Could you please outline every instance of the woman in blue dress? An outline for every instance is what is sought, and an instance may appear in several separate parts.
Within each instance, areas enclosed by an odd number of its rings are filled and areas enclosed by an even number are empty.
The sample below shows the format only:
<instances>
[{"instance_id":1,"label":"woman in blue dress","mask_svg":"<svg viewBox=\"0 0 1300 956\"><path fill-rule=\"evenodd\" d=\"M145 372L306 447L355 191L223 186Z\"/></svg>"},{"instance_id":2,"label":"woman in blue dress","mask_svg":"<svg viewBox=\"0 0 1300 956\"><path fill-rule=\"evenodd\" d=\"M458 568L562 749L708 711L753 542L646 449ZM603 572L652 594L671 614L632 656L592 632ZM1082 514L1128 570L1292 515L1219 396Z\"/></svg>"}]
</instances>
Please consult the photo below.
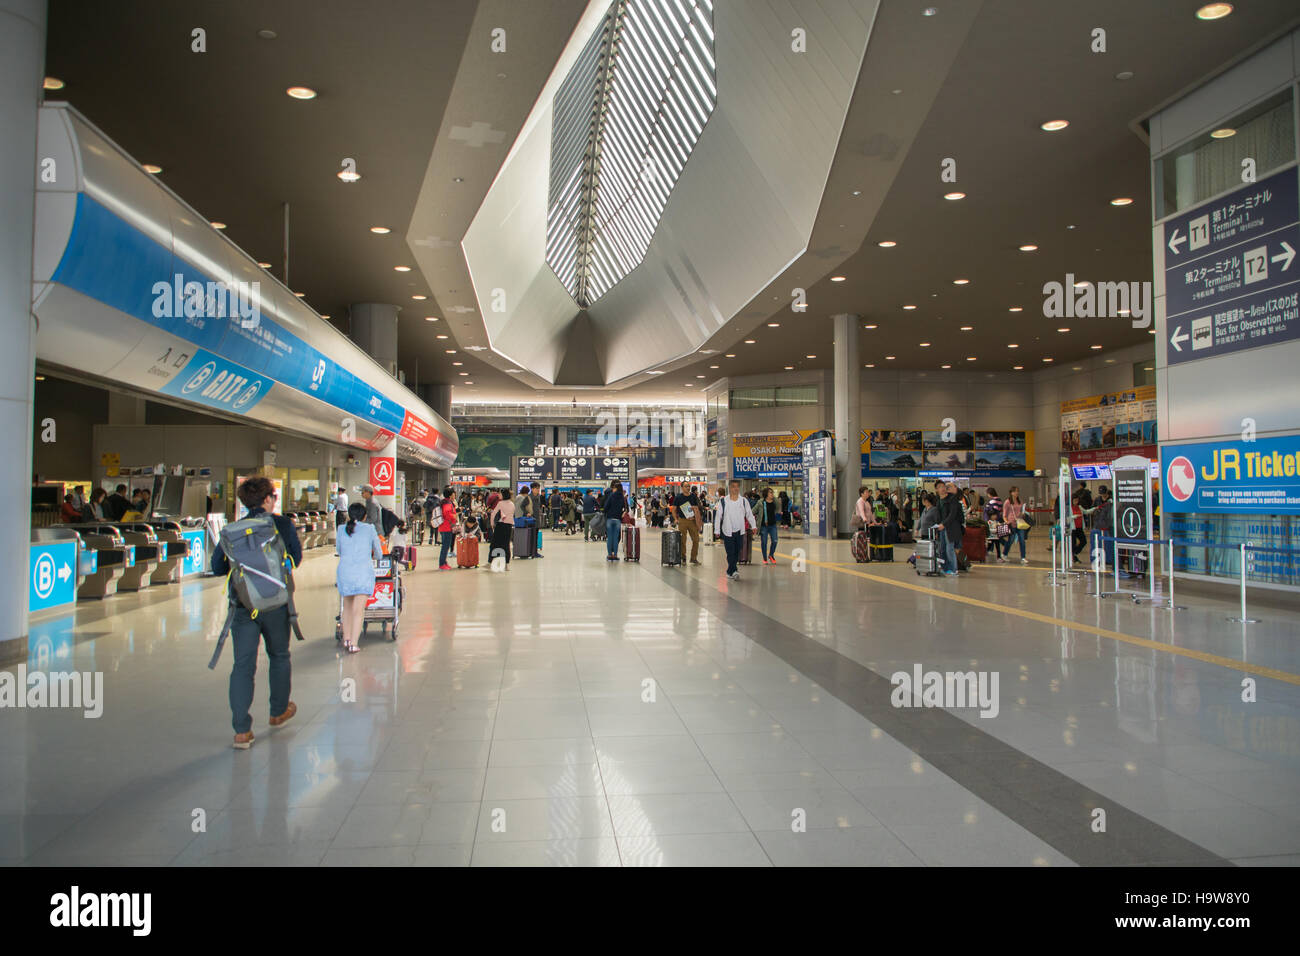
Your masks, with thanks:
<instances>
[{"instance_id":1,"label":"woman in blue dress","mask_svg":"<svg viewBox=\"0 0 1300 956\"><path fill-rule=\"evenodd\" d=\"M373 593L376 576L374 562L382 558L382 551L376 528L366 522L366 506L357 501L349 506L347 523L337 536L337 547L339 558L336 574L336 585L342 598L341 621L344 649L349 653L357 653L367 603Z\"/></svg>"}]
</instances>

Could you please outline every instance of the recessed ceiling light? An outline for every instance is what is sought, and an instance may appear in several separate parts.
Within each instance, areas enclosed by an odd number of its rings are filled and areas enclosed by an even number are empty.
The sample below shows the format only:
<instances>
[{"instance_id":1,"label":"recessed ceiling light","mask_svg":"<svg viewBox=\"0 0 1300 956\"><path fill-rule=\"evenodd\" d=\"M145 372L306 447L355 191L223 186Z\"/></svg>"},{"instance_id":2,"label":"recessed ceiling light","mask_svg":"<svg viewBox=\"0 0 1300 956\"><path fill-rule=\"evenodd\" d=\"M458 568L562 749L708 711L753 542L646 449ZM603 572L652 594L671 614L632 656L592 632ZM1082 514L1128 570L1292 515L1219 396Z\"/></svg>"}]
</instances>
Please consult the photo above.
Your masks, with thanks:
<instances>
[{"instance_id":1,"label":"recessed ceiling light","mask_svg":"<svg viewBox=\"0 0 1300 956\"><path fill-rule=\"evenodd\" d=\"M897 243L891 240L886 240L878 242L878 246L882 248L891 248L896 247Z\"/></svg>"},{"instance_id":2,"label":"recessed ceiling light","mask_svg":"<svg viewBox=\"0 0 1300 956\"><path fill-rule=\"evenodd\" d=\"M425 316L425 320L429 322L435 322L439 321L439 318L435 316Z\"/></svg>"},{"instance_id":3,"label":"recessed ceiling light","mask_svg":"<svg viewBox=\"0 0 1300 956\"><path fill-rule=\"evenodd\" d=\"M35 377L35 381L45 381L45 376L41 375L36 375Z\"/></svg>"},{"instance_id":4,"label":"recessed ceiling light","mask_svg":"<svg viewBox=\"0 0 1300 956\"><path fill-rule=\"evenodd\" d=\"M814 354L806 354L805 358L808 359L815 359L817 356Z\"/></svg>"},{"instance_id":5,"label":"recessed ceiling light","mask_svg":"<svg viewBox=\"0 0 1300 956\"><path fill-rule=\"evenodd\" d=\"M1008 312L1017 313L1023 311L1023 307L1010 307Z\"/></svg>"},{"instance_id":6,"label":"recessed ceiling light","mask_svg":"<svg viewBox=\"0 0 1300 956\"><path fill-rule=\"evenodd\" d=\"M687 382L689 383L684 383L685 387L693 387L693 383Z\"/></svg>"},{"instance_id":7,"label":"recessed ceiling light","mask_svg":"<svg viewBox=\"0 0 1300 956\"><path fill-rule=\"evenodd\" d=\"M946 200L953 201L963 199L967 195L963 192L955 191L944 194L943 198Z\"/></svg>"},{"instance_id":8,"label":"recessed ceiling light","mask_svg":"<svg viewBox=\"0 0 1300 956\"><path fill-rule=\"evenodd\" d=\"M949 364L945 364L940 367L943 369L951 369L952 366Z\"/></svg>"},{"instance_id":9,"label":"recessed ceiling light","mask_svg":"<svg viewBox=\"0 0 1300 956\"><path fill-rule=\"evenodd\" d=\"M1126 206L1133 203L1133 199L1128 197L1118 197L1110 201L1111 206Z\"/></svg>"},{"instance_id":10,"label":"recessed ceiling light","mask_svg":"<svg viewBox=\"0 0 1300 956\"><path fill-rule=\"evenodd\" d=\"M1070 122L1060 119L1047 121L1041 124L1040 128L1045 131L1058 131L1067 127Z\"/></svg>"},{"instance_id":11,"label":"recessed ceiling light","mask_svg":"<svg viewBox=\"0 0 1300 956\"><path fill-rule=\"evenodd\" d=\"M1227 127L1215 130L1210 133L1211 138L1218 139L1225 139L1230 137L1236 135L1237 130L1232 128L1225 128Z\"/></svg>"},{"instance_id":12,"label":"recessed ceiling light","mask_svg":"<svg viewBox=\"0 0 1300 956\"><path fill-rule=\"evenodd\" d=\"M1151 371L1155 369L1152 367L1144 367L1145 372L1146 371Z\"/></svg>"},{"instance_id":13,"label":"recessed ceiling light","mask_svg":"<svg viewBox=\"0 0 1300 956\"><path fill-rule=\"evenodd\" d=\"M708 367L711 369L715 369L715 370L720 368L720 366L716 365L712 365Z\"/></svg>"},{"instance_id":14,"label":"recessed ceiling light","mask_svg":"<svg viewBox=\"0 0 1300 956\"><path fill-rule=\"evenodd\" d=\"M744 344L756 344L756 340L750 339L746 339L745 341L744 339Z\"/></svg>"},{"instance_id":15,"label":"recessed ceiling light","mask_svg":"<svg viewBox=\"0 0 1300 956\"><path fill-rule=\"evenodd\" d=\"M257 262L258 266L264 269L268 269L271 268L271 263L267 262Z\"/></svg>"},{"instance_id":16,"label":"recessed ceiling light","mask_svg":"<svg viewBox=\"0 0 1300 956\"><path fill-rule=\"evenodd\" d=\"M1156 334L1156 330L1154 329L1149 329L1147 333L1152 335Z\"/></svg>"},{"instance_id":17,"label":"recessed ceiling light","mask_svg":"<svg viewBox=\"0 0 1300 956\"><path fill-rule=\"evenodd\" d=\"M966 358L966 361L971 362L976 361L978 357L971 356Z\"/></svg>"},{"instance_id":18,"label":"recessed ceiling light","mask_svg":"<svg viewBox=\"0 0 1300 956\"><path fill-rule=\"evenodd\" d=\"M918 307L913 304L908 304L901 307L905 310L914 310Z\"/></svg>"},{"instance_id":19,"label":"recessed ceiling light","mask_svg":"<svg viewBox=\"0 0 1300 956\"><path fill-rule=\"evenodd\" d=\"M732 358L736 357L736 353L726 353L724 357L728 358Z\"/></svg>"},{"instance_id":20,"label":"recessed ceiling light","mask_svg":"<svg viewBox=\"0 0 1300 956\"><path fill-rule=\"evenodd\" d=\"M319 316L323 319L329 319L331 315L325 314L323 314Z\"/></svg>"},{"instance_id":21,"label":"recessed ceiling light","mask_svg":"<svg viewBox=\"0 0 1300 956\"><path fill-rule=\"evenodd\" d=\"M655 375L659 375L666 374L661 370L650 370L648 374Z\"/></svg>"},{"instance_id":22,"label":"recessed ceiling light","mask_svg":"<svg viewBox=\"0 0 1300 956\"><path fill-rule=\"evenodd\" d=\"M1020 365L1016 365L1018 366L1013 366L1013 370L1023 370L1024 366Z\"/></svg>"},{"instance_id":23,"label":"recessed ceiling light","mask_svg":"<svg viewBox=\"0 0 1300 956\"><path fill-rule=\"evenodd\" d=\"M305 296L305 293L301 292L294 292L293 294L297 297L301 298Z\"/></svg>"},{"instance_id":24,"label":"recessed ceiling light","mask_svg":"<svg viewBox=\"0 0 1300 956\"><path fill-rule=\"evenodd\" d=\"M463 362L459 361L455 361L451 364L454 366L463 366Z\"/></svg>"},{"instance_id":25,"label":"recessed ceiling light","mask_svg":"<svg viewBox=\"0 0 1300 956\"><path fill-rule=\"evenodd\" d=\"M1019 251L1026 252L1031 252L1036 251L1039 247L1035 244L1024 244L1019 247Z\"/></svg>"},{"instance_id":26,"label":"recessed ceiling light","mask_svg":"<svg viewBox=\"0 0 1300 956\"><path fill-rule=\"evenodd\" d=\"M972 326L961 326L959 330L965 332L974 330Z\"/></svg>"},{"instance_id":27,"label":"recessed ceiling light","mask_svg":"<svg viewBox=\"0 0 1300 956\"><path fill-rule=\"evenodd\" d=\"M217 221L212 221L210 224L212 227L218 230L223 230L227 228L227 224L223 222Z\"/></svg>"},{"instance_id":28,"label":"recessed ceiling light","mask_svg":"<svg viewBox=\"0 0 1300 956\"><path fill-rule=\"evenodd\" d=\"M506 371L510 374L515 374L520 373L523 369L513 368ZM651 374L656 374L655 372Z\"/></svg>"},{"instance_id":29,"label":"recessed ceiling light","mask_svg":"<svg viewBox=\"0 0 1300 956\"><path fill-rule=\"evenodd\" d=\"M1080 289L1088 287L1091 284L1085 280L1081 280L1076 282L1073 286L1076 289Z\"/></svg>"},{"instance_id":30,"label":"recessed ceiling light","mask_svg":"<svg viewBox=\"0 0 1300 956\"><path fill-rule=\"evenodd\" d=\"M411 299L418 301L426 300L427 296L419 294L415 294L417 295L412 295Z\"/></svg>"},{"instance_id":31,"label":"recessed ceiling light","mask_svg":"<svg viewBox=\"0 0 1300 956\"><path fill-rule=\"evenodd\" d=\"M155 175L162 173L162 167L155 164L146 163L141 166L148 173Z\"/></svg>"},{"instance_id":32,"label":"recessed ceiling light","mask_svg":"<svg viewBox=\"0 0 1300 956\"><path fill-rule=\"evenodd\" d=\"M384 226L373 226L369 228L372 233L382 235L391 233L391 228Z\"/></svg>"},{"instance_id":33,"label":"recessed ceiling light","mask_svg":"<svg viewBox=\"0 0 1300 956\"><path fill-rule=\"evenodd\" d=\"M458 375L463 376L468 376L469 373L463 371L458 373Z\"/></svg>"},{"instance_id":34,"label":"recessed ceiling light","mask_svg":"<svg viewBox=\"0 0 1300 956\"><path fill-rule=\"evenodd\" d=\"M345 182L349 183L358 181L361 177L359 173L351 170L343 170L336 174L338 178Z\"/></svg>"},{"instance_id":35,"label":"recessed ceiling light","mask_svg":"<svg viewBox=\"0 0 1300 956\"><path fill-rule=\"evenodd\" d=\"M269 29L262 29L257 32L257 37L267 40L275 39L277 37L277 33L273 30Z\"/></svg>"},{"instance_id":36,"label":"recessed ceiling light","mask_svg":"<svg viewBox=\"0 0 1300 956\"><path fill-rule=\"evenodd\" d=\"M462 384L468 385L472 385L475 383L471 380L466 379L468 380Z\"/></svg>"},{"instance_id":37,"label":"recessed ceiling light","mask_svg":"<svg viewBox=\"0 0 1300 956\"><path fill-rule=\"evenodd\" d=\"M1072 369L1074 371L1082 371L1082 367L1080 366L1073 366Z\"/></svg>"},{"instance_id":38,"label":"recessed ceiling light","mask_svg":"<svg viewBox=\"0 0 1300 956\"><path fill-rule=\"evenodd\" d=\"M921 342L920 344L919 342L919 347L925 348L931 346L931 343L927 342Z\"/></svg>"},{"instance_id":39,"label":"recessed ceiling light","mask_svg":"<svg viewBox=\"0 0 1300 956\"><path fill-rule=\"evenodd\" d=\"M865 330L873 330L879 327L875 324L868 324L863 326Z\"/></svg>"},{"instance_id":40,"label":"recessed ceiling light","mask_svg":"<svg viewBox=\"0 0 1300 956\"><path fill-rule=\"evenodd\" d=\"M454 177L452 181L456 183L463 183L464 181L463 177Z\"/></svg>"},{"instance_id":41,"label":"recessed ceiling light","mask_svg":"<svg viewBox=\"0 0 1300 956\"><path fill-rule=\"evenodd\" d=\"M400 265L394 267L394 270L400 272L407 272L411 271L411 267L407 266Z\"/></svg>"},{"instance_id":42,"label":"recessed ceiling light","mask_svg":"<svg viewBox=\"0 0 1300 956\"><path fill-rule=\"evenodd\" d=\"M1068 333L1071 329L1067 327L1062 327L1057 329L1057 333Z\"/></svg>"},{"instance_id":43,"label":"recessed ceiling light","mask_svg":"<svg viewBox=\"0 0 1300 956\"><path fill-rule=\"evenodd\" d=\"M1105 360L1107 365L1108 364L1113 364L1116 360L1112 358L1109 358Z\"/></svg>"},{"instance_id":44,"label":"recessed ceiling light","mask_svg":"<svg viewBox=\"0 0 1300 956\"><path fill-rule=\"evenodd\" d=\"M780 326L780 323L776 322L770 322L766 325L771 328L775 328Z\"/></svg>"},{"instance_id":45,"label":"recessed ceiling light","mask_svg":"<svg viewBox=\"0 0 1300 956\"><path fill-rule=\"evenodd\" d=\"M444 334L439 334L435 337L440 340L444 340L448 338L448 335Z\"/></svg>"},{"instance_id":46,"label":"recessed ceiling light","mask_svg":"<svg viewBox=\"0 0 1300 956\"><path fill-rule=\"evenodd\" d=\"M1089 347L1093 350L1100 350L1104 347L1100 344L1096 344Z\"/></svg>"},{"instance_id":47,"label":"recessed ceiling light","mask_svg":"<svg viewBox=\"0 0 1300 956\"><path fill-rule=\"evenodd\" d=\"M962 278L964 279L957 279L953 280L953 284L958 285L962 285L969 284L970 280Z\"/></svg>"},{"instance_id":48,"label":"recessed ceiling light","mask_svg":"<svg viewBox=\"0 0 1300 956\"><path fill-rule=\"evenodd\" d=\"M63 89L65 85L64 81L55 77L48 76L44 78L43 87L46 90L56 90Z\"/></svg>"},{"instance_id":49,"label":"recessed ceiling light","mask_svg":"<svg viewBox=\"0 0 1300 956\"><path fill-rule=\"evenodd\" d=\"M1220 2L1216 2L1203 5L1196 12L1196 18L1203 20L1215 20L1223 18L1231 14L1234 10L1232 3Z\"/></svg>"},{"instance_id":50,"label":"recessed ceiling light","mask_svg":"<svg viewBox=\"0 0 1300 956\"><path fill-rule=\"evenodd\" d=\"M310 88L301 86L295 86L287 89L286 92L290 97L301 100L307 100L315 98L317 95L316 91Z\"/></svg>"},{"instance_id":51,"label":"recessed ceiling light","mask_svg":"<svg viewBox=\"0 0 1300 956\"><path fill-rule=\"evenodd\" d=\"M841 282L846 281L846 276L833 276L830 281L835 282Z\"/></svg>"},{"instance_id":52,"label":"recessed ceiling light","mask_svg":"<svg viewBox=\"0 0 1300 956\"><path fill-rule=\"evenodd\" d=\"M1012 349L1019 348L1018 344L1014 343L1009 343L1006 348Z\"/></svg>"},{"instance_id":53,"label":"recessed ceiling light","mask_svg":"<svg viewBox=\"0 0 1300 956\"><path fill-rule=\"evenodd\" d=\"M922 15L926 17L931 17L937 14L937 8L932 7L928 7L922 11Z\"/></svg>"},{"instance_id":54,"label":"recessed ceiling light","mask_svg":"<svg viewBox=\"0 0 1300 956\"><path fill-rule=\"evenodd\" d=\"M1131 71L1122 71L1114 75L1116 80L1125 81L1131 79L1135 74Z\"/></svg>"},{"instance_id":55,"label":"recessed ceiling light","mask_svg":"<svg viewBox=\"0 0 1300 956\"><path fill-rule=\"evenodd\" d=\"M446 349L445 352L447 354L456 354L457 350L455 349Z\"/></svg>"},{"instance_id":56,"label":"recessed ceiling light","mask_svg":"<svg viewBox=\"0 0 1300 956\"><path fill-rule=\"evenodd\" d=\"M890 355L885 357L886 359L891 361L895 359L896 357L892 355Z\"/></svg>"},{"instance_id":57,"label":"recessed ceiling light","mask_svg":"<svg viewBox=\"0 0 1300 956\"><path fill-rule=\"evenodd\" d=\"M1050 357L1046 357L1041 360L1045 363L1050 363L1054 360Z\"/></svg>"},{"instance_id":58,"label":"recessed ceiling light","mask_svg":"<svg viewBox=\"0 0 1300 956\"><path fill-rule=\"evenodd\" d=\"M706 376L702 374L697 374L696 377L698 379L704 379Z\"/></svg>"}]
</instances>

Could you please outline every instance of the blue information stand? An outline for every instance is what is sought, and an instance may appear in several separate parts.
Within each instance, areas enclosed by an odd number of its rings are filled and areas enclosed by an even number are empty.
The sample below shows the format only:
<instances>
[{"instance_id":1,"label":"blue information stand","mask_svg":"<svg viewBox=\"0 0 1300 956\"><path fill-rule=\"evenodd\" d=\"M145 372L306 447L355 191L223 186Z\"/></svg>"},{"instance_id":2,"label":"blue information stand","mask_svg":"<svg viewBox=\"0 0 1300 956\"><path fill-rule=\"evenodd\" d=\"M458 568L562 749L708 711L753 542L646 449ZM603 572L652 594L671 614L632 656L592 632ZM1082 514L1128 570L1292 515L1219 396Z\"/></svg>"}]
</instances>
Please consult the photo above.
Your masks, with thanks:
<instances>
[{"instance_id":1,"label":"blue information stand","mask_svg":"<svg viewBox=\"0 0 1300 956\"><path fill-rule=\"evenodd\" d=\"M61 541L52 543L32 544L30 548L29 573L29 610L35 611L72 604L76 601L76 578L77 546L75 541Z\"/></svg>"}]
</instances>

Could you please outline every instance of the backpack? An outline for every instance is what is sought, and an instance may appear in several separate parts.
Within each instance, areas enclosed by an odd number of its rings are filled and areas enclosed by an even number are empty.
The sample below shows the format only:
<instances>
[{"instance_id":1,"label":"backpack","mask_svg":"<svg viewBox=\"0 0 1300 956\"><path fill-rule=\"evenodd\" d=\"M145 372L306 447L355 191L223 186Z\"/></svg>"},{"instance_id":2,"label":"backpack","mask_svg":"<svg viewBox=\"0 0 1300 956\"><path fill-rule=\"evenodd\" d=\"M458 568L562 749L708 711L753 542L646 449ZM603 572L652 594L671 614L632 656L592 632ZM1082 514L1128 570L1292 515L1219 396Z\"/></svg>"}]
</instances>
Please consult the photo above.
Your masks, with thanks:
<instances>
[{"instance_id":1,"label":"backpack","mask_svg":"<svg viewBox=\"0 0 1300 956\"><path fill-rule=\"evenodd\" d=\"M883 501L877 500L874 509L874 514L877 520L884 522L888 517L888 510Z\"/></svg>"},{"instance_id":2,"label":"backpack","mask_svg":"<svg viewBox=\"0 0 1300 956\"><path fill-rule=\"evenodd\" d=\"M219 544L231 567L228 577L230 600L228 614L212 658L208 666L214 668L230 631L237 603L249 610L255 619L261 611L288 606L290 625L298 640L303 640L292 598L292 578L286 566L286 550L271 515L263 514L226 524L219 533Z\"/></svg>"}]
</instances>

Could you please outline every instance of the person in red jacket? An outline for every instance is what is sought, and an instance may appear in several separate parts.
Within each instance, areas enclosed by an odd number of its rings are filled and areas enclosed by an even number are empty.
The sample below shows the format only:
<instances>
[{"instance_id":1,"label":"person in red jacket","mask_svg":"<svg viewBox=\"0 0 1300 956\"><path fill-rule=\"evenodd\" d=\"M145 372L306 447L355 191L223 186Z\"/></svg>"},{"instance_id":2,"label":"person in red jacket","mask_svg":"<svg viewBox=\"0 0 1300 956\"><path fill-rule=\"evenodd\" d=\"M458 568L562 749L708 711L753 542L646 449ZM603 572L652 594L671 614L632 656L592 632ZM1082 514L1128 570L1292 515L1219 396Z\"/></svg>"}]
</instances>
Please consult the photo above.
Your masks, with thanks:
<instances>
[{"instance_id":1,"label":"person in red jacket","mask_svg":"<svg viewBox=\"0 0 1300 956\"><path fill-rule=\"evenodd\" d=\"M439 566L439 570L452 570L447 560L455 545L455 531L457 523L457 510L454 498L454 489L448 485L443 491L443 499L440 505L439 523L437 527L441 538L441 548Z\"/></svg>"}]
</instances>

